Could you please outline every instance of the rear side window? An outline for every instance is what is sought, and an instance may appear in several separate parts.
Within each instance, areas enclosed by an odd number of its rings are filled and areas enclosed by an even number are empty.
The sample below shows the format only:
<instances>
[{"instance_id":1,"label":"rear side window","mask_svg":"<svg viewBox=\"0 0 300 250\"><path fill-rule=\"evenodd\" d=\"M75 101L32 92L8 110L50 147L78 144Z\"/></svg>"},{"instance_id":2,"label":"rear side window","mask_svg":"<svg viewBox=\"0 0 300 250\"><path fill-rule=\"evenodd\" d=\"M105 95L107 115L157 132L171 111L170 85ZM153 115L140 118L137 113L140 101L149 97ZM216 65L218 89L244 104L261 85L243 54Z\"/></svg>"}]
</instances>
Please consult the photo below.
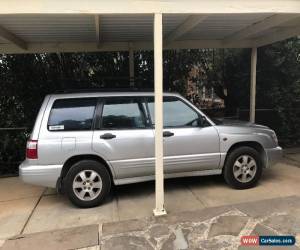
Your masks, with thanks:
<instances>
[{"instance_id":1,"label":"rear side window","mask_svg":"<svg viewBox=\"0 0 300 250\"><path fill-rule=\"evenodd\" d=\"M50 114L48 122L48 131L70 131L89 130L92 128L92 124L97 100L96 98L76 98L72 99L64 99L56 100L53 105Z\"/></svg>"},{"instance_id":2,"label":"rear side window","mask_svg":"<svg viewBox=\"0 0 300 250\"><path fill-rule=\"evenodd\" d=\"M131 129L146 128L145 116L143 108L140 102L135 98L125 97L121 98L120 97L116 98L109 98L104 102L102 114L102 118L101 129Z\"/></svg>"}]
</instances>

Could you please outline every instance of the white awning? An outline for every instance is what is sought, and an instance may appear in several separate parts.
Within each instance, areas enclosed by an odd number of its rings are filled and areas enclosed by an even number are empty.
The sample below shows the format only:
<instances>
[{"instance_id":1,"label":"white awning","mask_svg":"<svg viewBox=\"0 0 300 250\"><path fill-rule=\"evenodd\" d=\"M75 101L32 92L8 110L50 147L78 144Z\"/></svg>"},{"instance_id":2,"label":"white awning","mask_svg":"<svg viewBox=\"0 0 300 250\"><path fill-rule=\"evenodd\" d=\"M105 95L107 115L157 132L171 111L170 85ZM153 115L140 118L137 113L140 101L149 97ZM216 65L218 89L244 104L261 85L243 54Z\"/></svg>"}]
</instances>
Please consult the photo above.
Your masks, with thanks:
<instances>
[{"instance_id":1,"label":"white awning","mask_svg":"<svg viewBox=\"0 0 300 250\"><path fill-rule=\"evenodd\" d=\"M196 1L192 0L146 1L139 0L133 1L126 0L94 1L81 1L47 0L43 1L29 0L21 4L15 0L1 0L0 5L0 53L70 52L107 51L121 51L128 50L130 46L135 50L153 49L153 13L163 13L163 29L164 49L220 48L245 48L258 47L295 36L300 34L300 1L258 0L245 1L223 0Z\"/></svg>"}]
</instances>

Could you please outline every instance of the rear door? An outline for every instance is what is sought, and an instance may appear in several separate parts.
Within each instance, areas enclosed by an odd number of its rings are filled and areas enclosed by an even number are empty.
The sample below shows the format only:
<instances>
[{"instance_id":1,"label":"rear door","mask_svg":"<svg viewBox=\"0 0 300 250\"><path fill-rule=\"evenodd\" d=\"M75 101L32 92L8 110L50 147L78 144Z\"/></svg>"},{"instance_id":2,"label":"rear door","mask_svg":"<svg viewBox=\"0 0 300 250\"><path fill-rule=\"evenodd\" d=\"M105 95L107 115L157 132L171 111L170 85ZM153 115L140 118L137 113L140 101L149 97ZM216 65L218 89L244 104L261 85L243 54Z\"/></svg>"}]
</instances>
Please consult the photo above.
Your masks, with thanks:
<instances>
[{"instance_id":1,"label":"rear door","mask_svg":"<svg viewBox=\"0 0 300 250\"><path fill-rule=\"evenodd\" d=\"M151 175L154 173L154 134L150 124L145 115L145 109L141 102L142 99L138 97L108 97L102 99L97 112L98 118L96 128L93 134L93 141L92 146L94 151L100 155L111 164L117 179L136 177Z\"/></svg>"},{"instance_id":2,"label":"rear door","mask_svg":"<svg viewBox=\"0 0 300 250\"><path fill-rule=\"evenodd\" d=\"M165 173L171 173L190 172L194 171L215 169L219 167L220 160L219 137L217 130L207 122L199 125L200 114L186 101L176 96L165 96L163 100L164 137L164 153ZM154 99L150 96L148 99L148 107L151 118L154 122Z\"/></svg>"},{"instance_id":3,"label":"rear door","mask_svg":"<svg viewBox=\"0 0 300 250\"><path fill-rule=\"evenodd\" d=\"M51 99L48 105L50 108L45 111L44 117L40 131L38 145L39 163L47 165L60 165L64 164L66 160L72 156L82 154L90 154L91 150L93 130L92 129L93 120L97 102L97 98L81 97L83 98L67 98Z\"/></svg>"}]
</instances>

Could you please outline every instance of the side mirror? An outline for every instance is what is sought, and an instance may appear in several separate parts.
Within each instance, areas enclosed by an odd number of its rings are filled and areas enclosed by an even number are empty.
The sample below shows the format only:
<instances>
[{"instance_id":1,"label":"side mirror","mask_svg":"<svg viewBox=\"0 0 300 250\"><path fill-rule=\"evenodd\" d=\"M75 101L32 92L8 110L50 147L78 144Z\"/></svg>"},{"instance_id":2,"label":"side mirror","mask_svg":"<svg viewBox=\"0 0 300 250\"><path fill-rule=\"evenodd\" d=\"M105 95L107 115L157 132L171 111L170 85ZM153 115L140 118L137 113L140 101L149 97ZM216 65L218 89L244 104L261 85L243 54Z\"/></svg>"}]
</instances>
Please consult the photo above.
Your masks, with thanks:
<instances>
[{"instance_id":1,"label":"side mirror","mask_svg":"<svg viewBox=\"0 0 300 250\"><path fill-rule=\"evenodd\" d=\"M204 127L207 122L207 120L205 116L201 115L200 114L198 121L198 126L200 127Z\"/></svg>"}]
</instances>

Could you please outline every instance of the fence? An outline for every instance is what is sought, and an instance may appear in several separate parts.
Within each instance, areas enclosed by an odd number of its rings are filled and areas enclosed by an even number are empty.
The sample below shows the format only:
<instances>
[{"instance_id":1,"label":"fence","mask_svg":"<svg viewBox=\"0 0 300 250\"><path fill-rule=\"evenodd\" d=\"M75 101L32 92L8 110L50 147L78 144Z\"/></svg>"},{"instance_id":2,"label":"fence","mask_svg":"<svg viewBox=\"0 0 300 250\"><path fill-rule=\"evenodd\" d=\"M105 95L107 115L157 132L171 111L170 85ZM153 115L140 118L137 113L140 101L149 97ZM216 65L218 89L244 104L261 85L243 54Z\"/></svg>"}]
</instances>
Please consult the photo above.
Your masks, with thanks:
<instances>
[{"instance_id":1,"label":"fence","mask_svg":"<svg viewBox=\"0 0 300 250\"><path fill-rule=\"evenodd\" d=\"M265 109L256 109L256 122L267 126L275 130L278 136L279 142L281 145L286 147L293 146L300 146L300 109L287 109L283 110ZM18 172L18 166L25 156L26 141L30 133L28 128L20 127L22 128L0 128L0 176L16 175ZM201 109L213 119L231 119L248 121L249 117L249 109L243 109L227 110L218 108L216 109Z\"/></svg>"}]
</instances>

